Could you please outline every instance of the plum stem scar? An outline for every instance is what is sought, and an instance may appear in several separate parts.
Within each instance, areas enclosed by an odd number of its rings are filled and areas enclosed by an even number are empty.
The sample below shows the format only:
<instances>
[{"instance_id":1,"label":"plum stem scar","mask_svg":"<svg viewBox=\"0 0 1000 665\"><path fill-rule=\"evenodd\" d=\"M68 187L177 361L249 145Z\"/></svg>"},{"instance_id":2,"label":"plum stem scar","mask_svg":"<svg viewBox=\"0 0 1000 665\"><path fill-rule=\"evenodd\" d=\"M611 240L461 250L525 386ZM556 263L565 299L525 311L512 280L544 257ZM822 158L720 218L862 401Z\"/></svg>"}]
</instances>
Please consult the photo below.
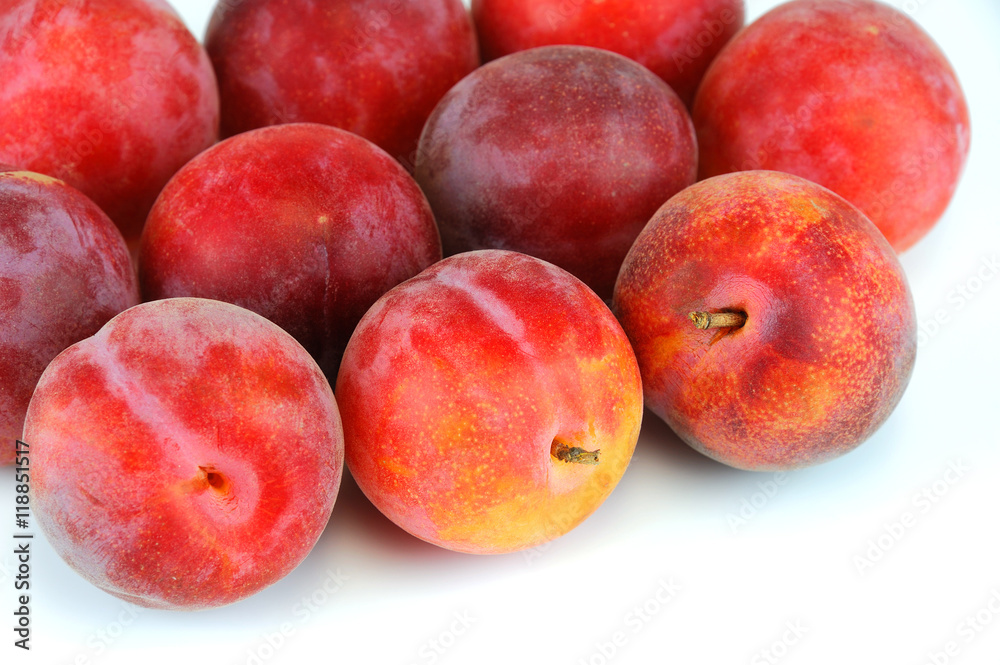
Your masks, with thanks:
<instances>
[{"instance_id":1,"label":"plum stem scar","mask_svg":"<svg viewBox=\"0 0 1000 665\"><path fill-rule=\"evenodd\" d=\"M580 464L595 465L599 463L599 456L600 450L588 451L579 447L572 447L556 440L552 445L551 452L552 456L564 462Z\"/></svg>"},{"instance_id":2,"label":"plum stem scar","mask_svg":"<svg viewBox=\"0 0 1000 665\"><path fill-rule=\"evenodd\" d=\"M740 312L720 312L716 313L704 312L693 312L688 315L698 329L704 330L720 328L740 328L747 322L747 314Z\"/></svg>"}]
</instances>

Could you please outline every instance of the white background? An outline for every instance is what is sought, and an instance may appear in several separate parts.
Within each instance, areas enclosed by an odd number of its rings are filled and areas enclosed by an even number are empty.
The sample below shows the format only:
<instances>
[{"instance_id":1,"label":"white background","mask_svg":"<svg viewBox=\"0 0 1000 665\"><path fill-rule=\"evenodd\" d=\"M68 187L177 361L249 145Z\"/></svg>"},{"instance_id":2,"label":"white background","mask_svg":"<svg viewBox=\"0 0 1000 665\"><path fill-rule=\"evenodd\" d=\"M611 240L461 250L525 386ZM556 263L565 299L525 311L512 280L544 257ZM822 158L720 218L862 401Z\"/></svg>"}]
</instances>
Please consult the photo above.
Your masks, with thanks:
<instances>
[{"instance_id":1,"label":"white background","mask_svg":"<svg viewBox=\"0 0 1000 665\"><path fill-rule=\"evenodd\" d=\"M382 518L348 479L324 536L308 559L283 581L236 605L198 614L135 610L79 579L39 538L32 563L33 650L28 655L13 647L13 545L0 553L0 663L298 663L331 662L406 665L412 663L707 663L858 664L1000 664L1000 435L1000 278L982 266L1000 257L1000 188L996 163L1000 150L1000 7L995 0L893 0L931 33L952 61L966 92L972 111L973 145L964 178L950 210L932 233L903 256L924 330L912 383L896 413L870 441L842 459L781 477L732 470L690 451L648 411L633 463L612 497L582 527L539 551L487 557L456 554L416 540ZM202 0L174 2L195 34L202 37L211 8ZM0 513L15 512L10 472L0 474ZM347 578L332 596L322 589L329 574ZM751 20L778 3L750 0ZM4 519L0 538L11 544L13 528ZM935 312L947 321L931 330Z\"/></svg>"}]
</instances>

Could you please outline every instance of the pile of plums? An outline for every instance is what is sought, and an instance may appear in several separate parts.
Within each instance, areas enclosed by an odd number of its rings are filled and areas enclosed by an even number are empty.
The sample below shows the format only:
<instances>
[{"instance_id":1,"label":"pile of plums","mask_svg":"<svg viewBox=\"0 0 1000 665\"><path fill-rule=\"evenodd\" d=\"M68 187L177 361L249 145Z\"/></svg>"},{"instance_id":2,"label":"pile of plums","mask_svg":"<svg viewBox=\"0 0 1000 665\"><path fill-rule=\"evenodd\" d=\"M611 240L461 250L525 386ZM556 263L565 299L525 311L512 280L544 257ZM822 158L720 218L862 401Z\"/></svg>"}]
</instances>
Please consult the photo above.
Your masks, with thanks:
<instances>
[{"instance_id":1,"label":"pile of plums","mask_svg":"<svg viewBox=\"0 0 1000 665\"><path fill-rule=\"evenodd\" d=\"M368 499L392 521L419 538L464 553L502 553L537 546L578 526L610 494L629 465L646 405L692 447L723 463L747 470L788 470L823 462L854 449L885 422L908 386L917 347L913 301L896 254L917 242L942 216L957 186L970 143L969 114L958 80L937 45L903 13L872 0L790 0L744 28L743 0L472 0L471 14L459 0L220 0L202 46L162 0L10 0L0 10L0 457L29 488L34 515L55 550L88 581L119 598L154 608L203 609L241 600L283 577L309 553L329 520L345 463Z\"/></svg>"}]
</instances>

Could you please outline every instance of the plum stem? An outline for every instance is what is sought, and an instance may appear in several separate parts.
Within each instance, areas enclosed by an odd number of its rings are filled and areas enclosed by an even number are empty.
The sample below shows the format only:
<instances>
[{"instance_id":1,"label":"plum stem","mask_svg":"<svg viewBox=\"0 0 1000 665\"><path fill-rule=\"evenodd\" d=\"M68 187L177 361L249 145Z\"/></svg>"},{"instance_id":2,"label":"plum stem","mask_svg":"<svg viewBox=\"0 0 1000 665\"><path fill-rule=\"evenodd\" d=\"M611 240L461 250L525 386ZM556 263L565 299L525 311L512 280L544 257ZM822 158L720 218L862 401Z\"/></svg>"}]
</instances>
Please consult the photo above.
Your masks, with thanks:
<instances>
[{"instance_id":1,"label":"plum stem","mask_svg":"<svg viewBox=\"0 0 1000 665\"><path fill-rule=\"evenodd\" d=\"M744 312L720 312L716 313L704 312L691 312L689 317L697 328L703 330L722 328L739 328L745 325L748 317Z\"/></svg>"},{"instance_id":2,"label":"plum stem","mask_svg":"<svg viewBox=\"0 0 1000 665\"><path fill-rule=\"evenodd\" d=\"M551 452L552 456L561 461L569 463L595 465L599 463L599 456L600 450L588 451L582 448L569 446L564 443L555 440L552 445Z\"/></svg>"}]
</instances>

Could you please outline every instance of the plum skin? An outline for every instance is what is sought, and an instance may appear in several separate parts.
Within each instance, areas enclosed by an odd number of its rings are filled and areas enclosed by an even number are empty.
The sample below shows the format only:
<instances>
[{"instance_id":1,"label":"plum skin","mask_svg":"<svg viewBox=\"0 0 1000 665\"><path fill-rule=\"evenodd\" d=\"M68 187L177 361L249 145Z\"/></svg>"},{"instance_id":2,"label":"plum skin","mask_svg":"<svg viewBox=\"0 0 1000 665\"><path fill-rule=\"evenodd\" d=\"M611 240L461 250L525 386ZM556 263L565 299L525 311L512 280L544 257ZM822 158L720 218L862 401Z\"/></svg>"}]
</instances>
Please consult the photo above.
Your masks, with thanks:
<instances>
[{"instance_id":1,"label":"plum skin","mask_svg":"<svg viewBox=\"0 0 1000 665\"><path fill-rule=\"evenodd\" d=\"M31 498L34 515L54 550L83 578L116 597L153 609L205 610L241 600L284 577L309 553L325 527L338 491L343 461L343 434L335 399L319 367L292 337L259 315L223 302L182 298L145 303L121 313L91 337L65 350L46 368L29 406L24 433L31 452Z\"/></svg>"},{"instance_id":2,"label":"plum skin","mask_svg":"<svg viewBox=\"0 0 1000 665\"><path fill-rule=\"evenodd\" d=\"M136 241L153 201L169 178L186 162L218 140L219 98L215 77L206 52L167 3L157 0L12 0L0 12L0 33L7 36L0 45L0 69L4 77L0 90L0 125L4 132L0 147L0 161L64 180L96 202L118 226L129 243Z\"/></svg>"},{"instance_id":3,"label":"plum skin","mask_svg":"<svg viewBox=\"0 0 1000 665\"><path fill-rule=\"evenodd\" d=\"M445 255L481 249L503 249L522 252L549 261L574 274L604 298L610 298L619 267L634 239L656 209L671 196L696 180L697 150L692 122L678 96L651 72L623 56L590 47L550 46L519 52L482 66L449 91L426 123L418 149L415 177L428 197L440 228Z\"/></svg>"},{"instance_id":4,"label":"plum skin","mask_svg":"<svg viewBox=\"0 0 1000 665\"><path fill-rule=\"evenodd\" d=\"M430 207L414 180L393 158L366 140L342 130L318 124L297 123L254 130L223 141L191 161L167 184L150 214L139 248L139 278L145 299L191 296L227 301L259 313L291 333L315 357L329 377L335 377L342 352L358 320L382 293L442 258L439 235Z\"/></svg>"},{"instance_id":5,"label":"plum skin","mask_svg":"<svg viewBox=\"0 0 1000 665\"><path fill-rule=\"evenodd\" d=\"M556 0L472 0L472 12L484 58L487 62L515 52L546 45L569 44L597 47L615 52L641 63L666 82L690 108L702 76L716 55L744 24L745 9L743 0L606 0L599 2Z\"/></svg>"},{"instance_id":6,"label":"plum skin","mask_svg":"<svg viewBox=\"0 0 1000 665\"><path fill-rule=\"evenodd\" d=\"M478 47L470 18L460 0L346 0L318 3L308 0L242 0L236 3L219 2L206 33L206 46L218 76L222 102L222 135L227 137L256 128L282 123L311 122L336 126L369 139L412 170L414 154L421 129L439 99L454 84L479 65Z\"/></svg>"},{"instance_id":7,"label":"plum skin","mask_svg":"<svg viewBox=\"0 0 1000 665\"><path fill-rule=\"evenodd\" d=\"M139 303L138 284L123 236L103 211L83 194L63 182L47 176L0 166L0 374L4 380L0 393L0 466L14 463L15 440L22 436L24 418L34 387L48 363L70 345L92 335L116 314Z\"/></svg>"},{"instance_id":8,"label":"plum skin","mask_svg":"<svg viewBox=\"0 0 1000 665\"><path fill-rule=\"evenodd\" d=\"M930 231L944 213L955 192L968 155L971 131L968 107L957 76L935 42L905 14L885 4L866 0L796 0L779 6L750 25L723 49L706 73L692 110L699 141L701 179L733 171L761 169L790 172L829 188L861 209L899 252L908 249Z\"/></svg>"},{"instance_id":9,"label":"plum skin","mask_svg":"<svg viewBox=\"0 0 1000 665\"><path fill-rule=\"evenodd\" d=\"M911 293L896 255L880 232L859 210L834 193L801 178L777 172L747 171L704 180L672 198L650 221L626 259L616 287L613 308L634 347L642 373L646 404L692 447L732 467L759 471L792 469L821 463L855 449L882 425L900 401L911 376L916 355L917 325ZM741 312L748 318L741 328L698 330L688 316L693 312Z\"/></svg>"},{"instance_id":10,"label":"plum skin","mask_svg":"<svg viewBox=\"0 0 1000 665\"><path fill-rule=\"evenodd\" d=\"M605 304L581 282L552 264L514 252L484 249L447 258L385 294L363 318L346 351L335 390L344 420L347 461L353 477L372 502L399 526L421 539L455 551L482 554L510 552L539 545L562 535L578 525L604 501L624 473L635 446L642 417L641 383L635 358L624 334ZM554 447L558 445L600 453L596 464L577 464L555 458Z\"/></svg>"}]
</instances>

